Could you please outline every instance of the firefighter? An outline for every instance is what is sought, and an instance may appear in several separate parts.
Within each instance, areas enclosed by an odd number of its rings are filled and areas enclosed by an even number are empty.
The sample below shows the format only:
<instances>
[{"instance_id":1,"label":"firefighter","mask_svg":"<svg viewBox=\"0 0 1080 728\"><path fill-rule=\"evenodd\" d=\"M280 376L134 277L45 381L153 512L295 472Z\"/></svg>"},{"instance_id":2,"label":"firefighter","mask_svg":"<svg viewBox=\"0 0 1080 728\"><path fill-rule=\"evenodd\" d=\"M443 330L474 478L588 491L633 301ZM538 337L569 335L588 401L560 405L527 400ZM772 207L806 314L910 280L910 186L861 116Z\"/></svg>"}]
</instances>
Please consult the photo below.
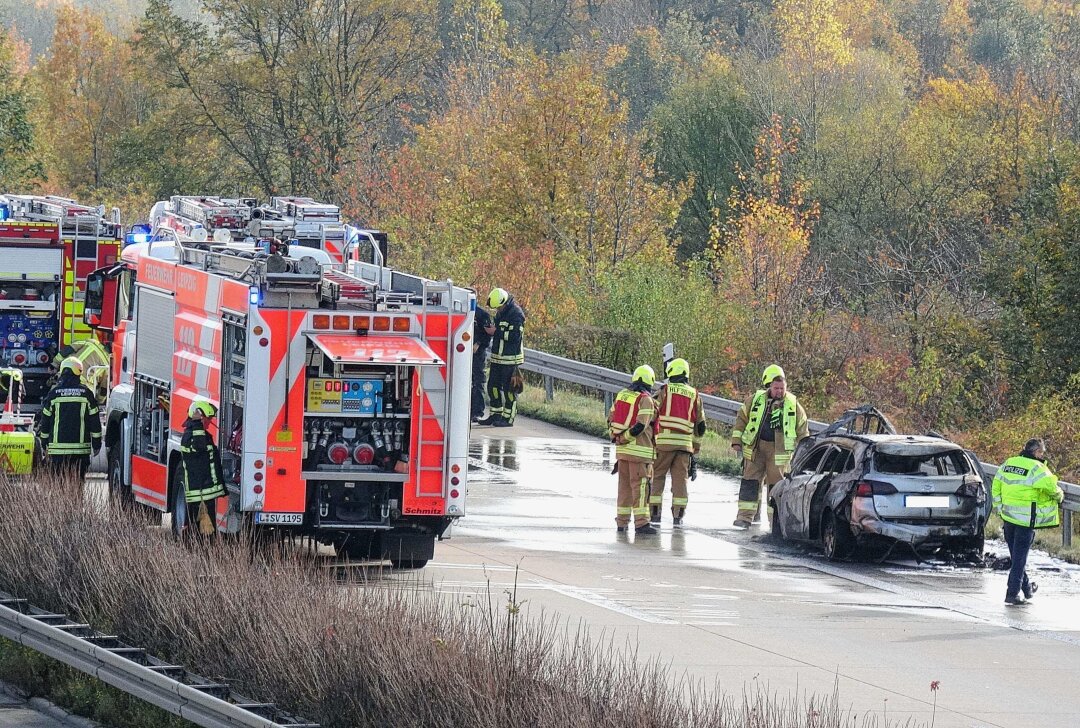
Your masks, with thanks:
<instances>
[{"instance_id":1,"label":"firefighter","mask_svg":"<svg viewBox=\"0 0 1080 728\"><path fill-rule=\"evenodd\" d=\"M67 357L61 363L57 382L43 399L37 435L50 467L55 470L76 473L81 480L89 467L91 452L97 454L100 450L102 441L101 424L96 396L79 380L84 368L82 363L77 357Z\"/></svg>"},{"instance_id":2,"label":"firefighter","mask_svg":"<svg viewBox=\"0 0 1080 728\"><path fill-rule=\"evenodd\" d=\"M669 362L665 368L666 382L661 388L656 398L656 455L649 499L652 523L660 523L663 496L667 474L671 473L673 527L681 528L688 500L687 485L692 457L699 452L706 425L702 403L695 388L688 384L690 368L688 362L680 357Z\"/></svg>"},{"instance_id":3,"label":"firefighter","mask_svg":"<svg viewBox=\"0 0 1080 728\"><path fill-rule=\"evenodd\" d=\"M631 385L617 394L608 417L609 435L616 448L618 487L616 524L618 532L626 532L632 515L635 525L635 532L641 536L658 533L649 523L648 494L655 455L653 423L655 405L650 393L655 381L655 373L649 365L641 365L633 373Z\"/></svg>"},{"instance_id":4,"label":"firefighter","mask_svg":"<svg viewBox=\"0 0 1080 728\"><path fill-rule=\"evenodd\" d=\"M225 495L220 454L207 427L211 419L216 415L217 409L209 400L200 397L193 400L189 408L181 443L181 472L184 489L185 517L178 520L178 528L182 530L186 524L194 527L189 533L196 531L207 537L216 534L216 499Z\"/></svg>"},{"instance_id":5,"label":"firefighter","mask_svg":"<svg viewBox=\"0 0 1080 728\"><path fill-rule=\"evenodd\" d=\"M1038 587L1036 583L1030 580L1026 571L1026 564L1030 548L1033 543L1036 529L1059 526L1058 508L1064 497L1057 478L1045 464L1046 448L1044 440L1033 438L1027 442L1020 455L1010 458L998 469L992 484L993 505L1003 520L1003 533L1010 552L1011 566L1007 584L1005 603L1011 605L1022 605L1032 598Z\"/></svg>"},{"instance_id":6,"label":"firefighter","mask_svg":"<svg viewBox=\"0 0 1080 728\"><path fill-rule=\"evenodd\" d=\"M486 373L488 354L492 338L496 331L492 318L488 312L482 307L477 307L475 311L473 338L473 370L471 412L472 421L477 424L483 416L486 404L485 395Z\"/></svg>"},{"instance_id":7,"label":"firefighter","mask_svg":"<svg viewBox=\"0 0 1080 728\"><path fill-rule=\"evenodd\" d=\"M523 333L525 318L523 311L508 292L501 288L494 288L487 299L488 307L495 310L494 323L495 331L491 343L489 378L489 416L476 424L510 428L515 420L517 392L512 380L520 379L516 369L524 362Z\"/></svg>"},{"instance_id":8,"label":"firefighter","mask_svg":"<svg viewBox=\"0 0 1080 728\"><path fill-rule=\"evenodd\" d=\"M786 378L782 368L776 364L766 367L762 376L762 388L745 401L738 413L732 432L732 448L743 457L744 465L738 501L738 513L733 526L747 529L758 517L760 506L760 486L763 479L769 489L786 473L797 444L809 434L806 413L793 394L787 391Z\"/></svg>"}]
</instances>

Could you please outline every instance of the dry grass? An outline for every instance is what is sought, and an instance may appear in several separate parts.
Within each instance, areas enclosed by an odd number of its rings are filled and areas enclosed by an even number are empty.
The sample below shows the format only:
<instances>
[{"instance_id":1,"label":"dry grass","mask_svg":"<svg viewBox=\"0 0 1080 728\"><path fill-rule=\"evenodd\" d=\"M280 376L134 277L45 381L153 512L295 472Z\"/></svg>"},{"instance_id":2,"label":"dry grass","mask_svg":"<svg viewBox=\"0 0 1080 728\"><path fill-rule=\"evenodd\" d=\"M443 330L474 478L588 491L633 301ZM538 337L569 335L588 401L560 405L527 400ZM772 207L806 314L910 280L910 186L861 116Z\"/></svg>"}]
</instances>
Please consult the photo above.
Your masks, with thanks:
<instances>
[{"instance_id":1,"label":"dry grass","mask_svg":"<svg viewBox=\"0 0 1080 728\"><path fill-rule=\"evenodd\" d=\"M187 548L137 514L111 507L104 512L83 504L70 483L0 480L0 506L5 520L0 536L0 587L47 608L68 613L209 676L231 679L237 689L257 699L269 699L325 726L493 727L540 726L670 726L830 728L911 724L850 713L841 706L837 695L778 698L762 687L727 696L711 685L673 686L672 676L656 661L642 663L630 652L596 642L556 621L524 620L513 598L490 597L479 605L461 605L414 584L403 586L378 581L344 585L335 569L321 569L301 554L283 557L254 554L244 542L219 542L207 547Z\"/></svg>"}]
</instances>

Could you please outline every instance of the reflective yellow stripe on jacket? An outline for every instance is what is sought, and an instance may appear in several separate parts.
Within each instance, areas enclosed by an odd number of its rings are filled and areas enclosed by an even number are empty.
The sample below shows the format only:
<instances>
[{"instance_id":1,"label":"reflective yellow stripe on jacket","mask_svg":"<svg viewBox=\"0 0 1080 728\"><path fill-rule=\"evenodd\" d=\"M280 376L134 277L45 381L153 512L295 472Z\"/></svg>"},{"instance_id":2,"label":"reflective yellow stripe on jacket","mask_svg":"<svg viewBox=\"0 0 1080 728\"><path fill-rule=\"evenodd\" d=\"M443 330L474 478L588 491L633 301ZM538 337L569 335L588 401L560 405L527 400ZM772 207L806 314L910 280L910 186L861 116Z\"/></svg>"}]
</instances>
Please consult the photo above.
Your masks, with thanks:
<instances>
[{"instance_id":1,"label":"reflective yellow stripe on jacket","mask_svg":"<svg viewBox=\"0 0 1080 728\"><path fill-rule=\"evenodd\" d=\"M1063 493L1058 485L1058 479L1043 462L1030 458L1019 456L1009 459L1000 467L993 481L992 490L993 503L1004 521L1030 528L1049 528L1059 525L1059 512L1058 505L1063 498Z\"/></svg>"}]
</instances>

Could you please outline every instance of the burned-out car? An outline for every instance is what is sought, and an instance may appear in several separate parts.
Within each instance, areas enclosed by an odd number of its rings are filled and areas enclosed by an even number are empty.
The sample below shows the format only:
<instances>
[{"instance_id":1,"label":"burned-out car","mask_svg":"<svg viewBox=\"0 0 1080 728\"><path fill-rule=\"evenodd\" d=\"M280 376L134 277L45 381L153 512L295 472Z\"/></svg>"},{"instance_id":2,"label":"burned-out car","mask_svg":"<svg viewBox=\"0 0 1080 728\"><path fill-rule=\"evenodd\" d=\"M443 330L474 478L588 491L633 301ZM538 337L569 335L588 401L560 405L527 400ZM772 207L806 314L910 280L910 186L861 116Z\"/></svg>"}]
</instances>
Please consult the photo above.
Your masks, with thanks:
<instances>
[{"instance_id":1,"label":"burned-out car","mask_svg":"<svg viewBox=\"0 0 1080 728\"><path fill-rule=\"evenodd\" d=\"M900 546L922 558L935 553L981 559L984 527L988 512L988 489L976 456L942 437L897 434L885 416L870 406L851 411L824 431L801 442L793 457L790 474L775 485L769 497L774 510L772 528L774 537L821 543L828 559L842 558L860 547L871 547L883 557Z\"/></svg>"}]
</instances>

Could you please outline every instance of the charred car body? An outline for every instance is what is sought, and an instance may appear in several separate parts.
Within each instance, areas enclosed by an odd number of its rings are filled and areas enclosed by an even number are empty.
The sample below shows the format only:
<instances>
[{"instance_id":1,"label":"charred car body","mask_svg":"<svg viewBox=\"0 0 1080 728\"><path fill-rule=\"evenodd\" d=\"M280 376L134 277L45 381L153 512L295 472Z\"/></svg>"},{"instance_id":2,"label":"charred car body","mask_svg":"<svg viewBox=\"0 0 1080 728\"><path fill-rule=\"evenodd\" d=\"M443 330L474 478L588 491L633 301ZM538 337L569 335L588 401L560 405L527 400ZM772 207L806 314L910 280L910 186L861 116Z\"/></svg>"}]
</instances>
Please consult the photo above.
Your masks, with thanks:
<instances>
[{"instance_id":1,"label":"charred car body","mask_svg":"<svg viewBox=\"0 0 1080 728\"><path fill-rule=\"evenodd\" d=\"M984 524L988 515L987 489L977 457L956 444L937 436L898 435L885 416L871 406L850 411L824 431L801 442L793 457L790 474L775 485L769 497L774 510L772 527L774 536L795 540L820 542L828 559L842 558L860 547L873 546L882 548L882 559L902 544L921 558L937 552L963 557L982 558Z\"/></svg>"}]
</instances>

